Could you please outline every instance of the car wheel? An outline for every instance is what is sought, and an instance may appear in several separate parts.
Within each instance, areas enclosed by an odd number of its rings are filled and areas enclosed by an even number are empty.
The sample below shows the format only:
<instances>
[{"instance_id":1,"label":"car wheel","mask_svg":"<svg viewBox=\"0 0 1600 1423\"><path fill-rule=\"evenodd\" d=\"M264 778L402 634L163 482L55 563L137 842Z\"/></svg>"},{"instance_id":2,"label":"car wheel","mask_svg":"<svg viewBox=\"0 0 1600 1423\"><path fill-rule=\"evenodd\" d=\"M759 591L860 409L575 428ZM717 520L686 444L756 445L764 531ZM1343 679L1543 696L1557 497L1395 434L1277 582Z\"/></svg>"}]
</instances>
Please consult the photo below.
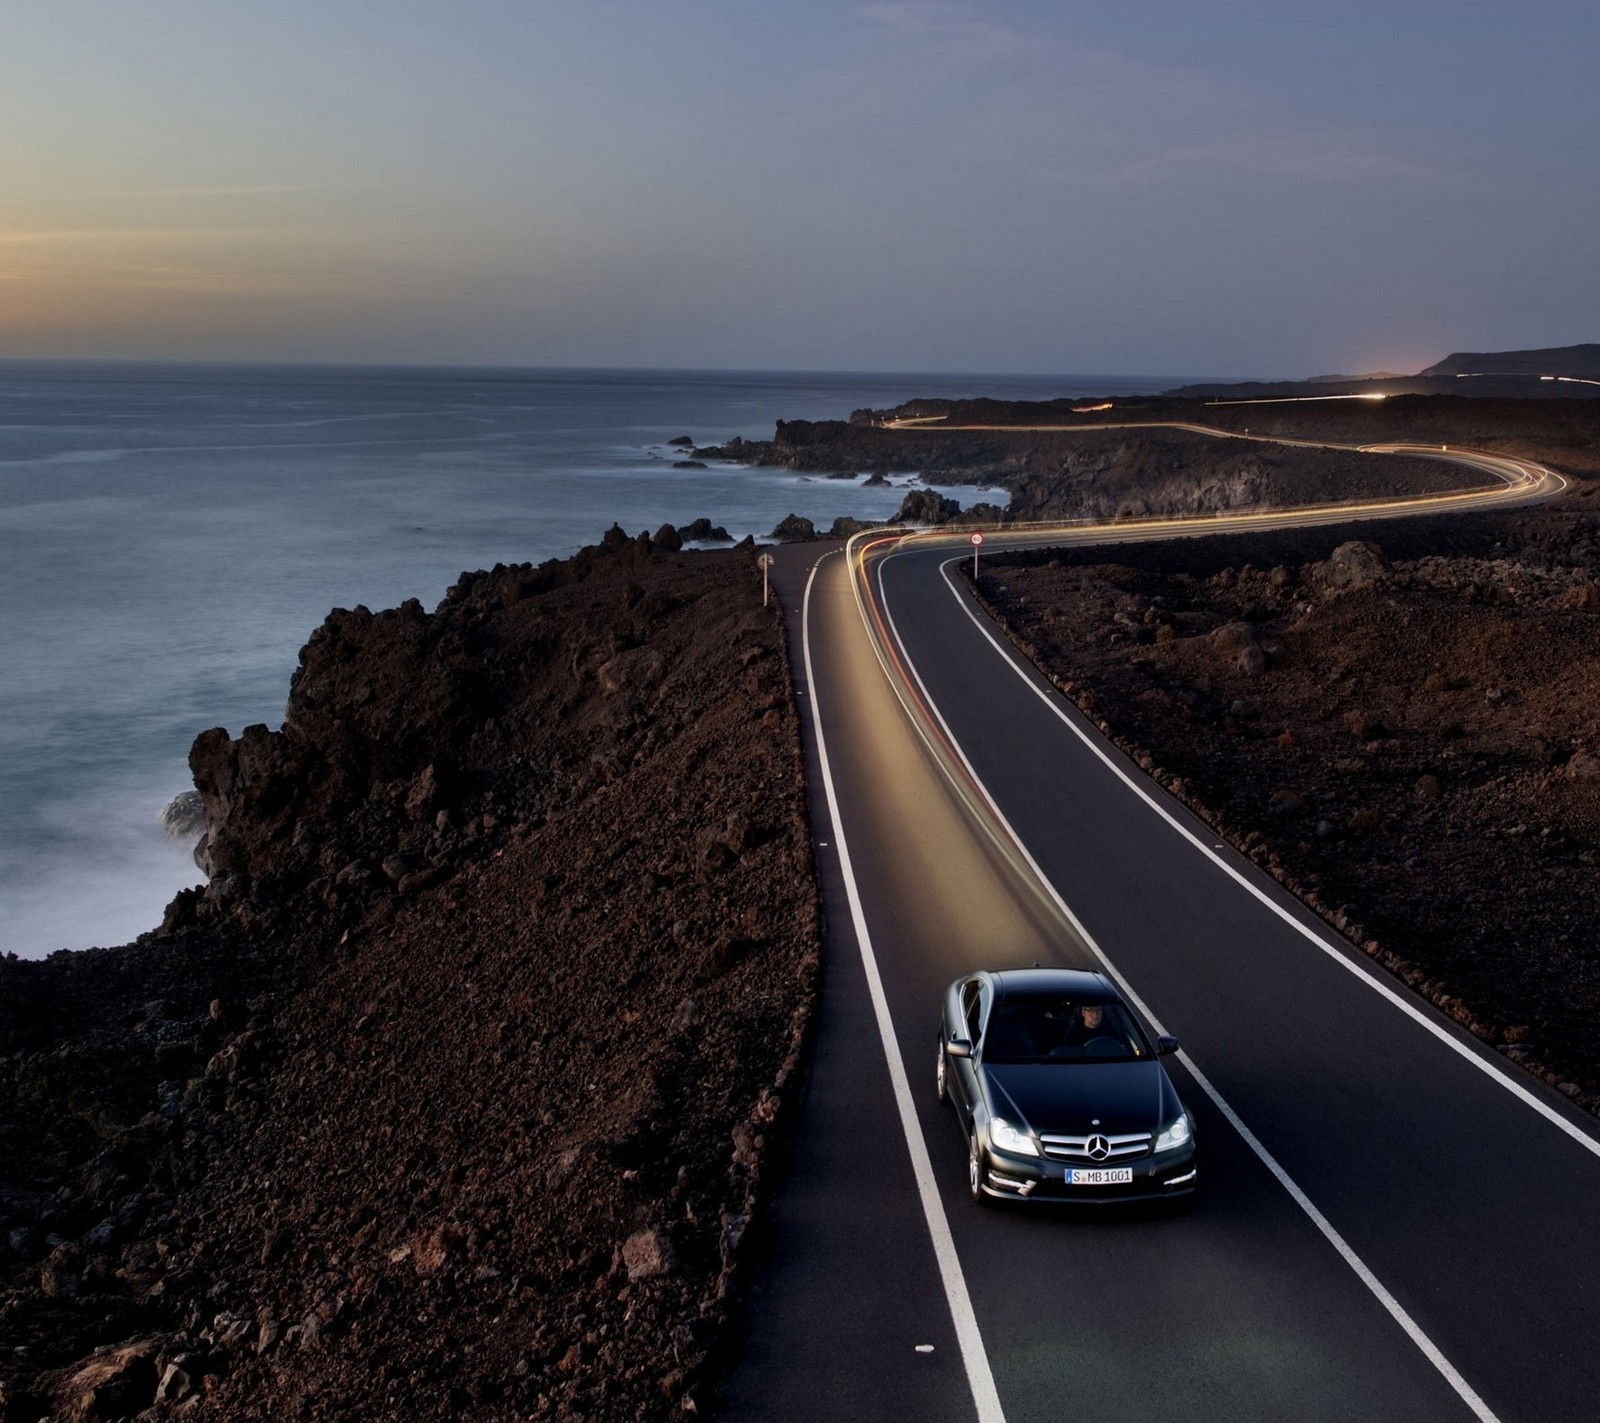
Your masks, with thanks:
<instances>
[{"instance_id":1,"label":"car wheel","mask_svg":"<svg viewBox=\"0 0 1600 1423\"><path fill-rule=\"evenodd\" d=\"M937 1058L936 1071L936 1086L937 1100L942 1104L947 1103L949 1099L947 1076L947 1058L941 1037L936 1043Z\"/></svg>"},{"instance_id":2,"label":"car wheel","mask_svg":"<svg viewBox=\"0 0 1600 1423\"><path fill-rule=\"evenodd\" d=\"M973 1200L980 1205L986 1205L990 1199L982 1189L982 1180L986 1165L984 1154L979 1145L977 1133L973 1131L969 1136L969 1151L968 1166L969 1190Z\"/></svg>"}]
</instances>

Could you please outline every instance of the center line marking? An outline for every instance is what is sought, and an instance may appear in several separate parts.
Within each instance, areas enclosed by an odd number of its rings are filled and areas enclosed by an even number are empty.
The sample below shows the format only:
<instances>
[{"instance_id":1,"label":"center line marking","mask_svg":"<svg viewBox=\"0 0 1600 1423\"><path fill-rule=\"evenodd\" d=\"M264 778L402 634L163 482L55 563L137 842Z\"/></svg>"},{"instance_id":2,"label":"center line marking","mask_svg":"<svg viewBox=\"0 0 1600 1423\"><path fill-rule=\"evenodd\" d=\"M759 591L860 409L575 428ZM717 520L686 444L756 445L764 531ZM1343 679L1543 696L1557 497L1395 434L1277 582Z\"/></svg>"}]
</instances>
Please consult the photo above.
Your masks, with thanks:
<instances>
[{"instance_id":1,"label":"center line marking","mask_svg":"<svg viewBox=\"0 0 1600 1423\"><path fill-rule=\"evenodd\" d=\"M1352 1271L1480 1422L1499 1423L1497 1416L1334 1227L1184 1051L1176 1055L1196 1083ZM1166 1029L1105 953L1038 864L998 806L934 702L898 632L887 604L880 562L876 588L890 632L925 704L986 802L988 810L1013 843L1046 893L1119 987L1158 1034ZM1035 685L960 594L948 573L955 559L940 565L940 572L960 606L978 630L1027 686L1137 793L1175 825L1179 824L1139 787ZM1202 843L1189 834L1190 841L1205 850Z\"/></svg>"}]
</instances>

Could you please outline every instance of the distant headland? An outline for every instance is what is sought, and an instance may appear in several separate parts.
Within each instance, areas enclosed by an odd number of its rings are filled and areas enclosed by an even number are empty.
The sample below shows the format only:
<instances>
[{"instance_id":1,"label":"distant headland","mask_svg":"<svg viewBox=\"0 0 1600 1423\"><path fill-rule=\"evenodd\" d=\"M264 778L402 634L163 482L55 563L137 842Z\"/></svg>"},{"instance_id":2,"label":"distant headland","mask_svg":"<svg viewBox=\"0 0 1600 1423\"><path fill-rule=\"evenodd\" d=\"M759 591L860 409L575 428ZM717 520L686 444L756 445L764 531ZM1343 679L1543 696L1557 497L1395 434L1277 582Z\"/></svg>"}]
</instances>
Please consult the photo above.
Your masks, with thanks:
<instances>
[{"instance_id":1,"label":"distant headland","mask_svg":"<svg viewBox=\"0 0 1600 1423\"><path fill-rule=\"evenodd\" d=\"M1562 347L1492 352L1457 352L1411 376L1384 372L1355 375L1326 375L1302 381L1260 381L1185 385L1166 393L1176 396L1221 399L1261 399L1351 395L1443 394L1523 398L1558 397L1593 397L1600 392L1600 343L1586 343Z\"/></svg>"}]
</instances>

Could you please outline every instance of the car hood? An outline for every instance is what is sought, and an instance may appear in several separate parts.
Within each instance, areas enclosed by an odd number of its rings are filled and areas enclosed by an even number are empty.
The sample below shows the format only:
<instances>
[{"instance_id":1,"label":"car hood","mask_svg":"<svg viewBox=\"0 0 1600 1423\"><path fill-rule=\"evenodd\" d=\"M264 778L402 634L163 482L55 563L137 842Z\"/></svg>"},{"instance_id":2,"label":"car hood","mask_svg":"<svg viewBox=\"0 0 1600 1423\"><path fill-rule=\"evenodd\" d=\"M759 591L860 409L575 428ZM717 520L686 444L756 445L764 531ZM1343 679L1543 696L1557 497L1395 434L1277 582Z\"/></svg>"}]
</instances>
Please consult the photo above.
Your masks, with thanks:
<instances>
[{"instance_id":1,"label":"car hood","mask_svg":"<svg viewBox=\"0 0 1600 1423\"><path fill-rule=\"evenodd\" d=\"M990 1112L1040 1133L1085 1134L1097 1130L1107 1133L1156 1131L1179 1110L1177 1097L1160 1062L1151 1059L1133 1062L1107 1063L1080 1062L983 1066L981 1073Z\"/></svg>"}]
</instances>

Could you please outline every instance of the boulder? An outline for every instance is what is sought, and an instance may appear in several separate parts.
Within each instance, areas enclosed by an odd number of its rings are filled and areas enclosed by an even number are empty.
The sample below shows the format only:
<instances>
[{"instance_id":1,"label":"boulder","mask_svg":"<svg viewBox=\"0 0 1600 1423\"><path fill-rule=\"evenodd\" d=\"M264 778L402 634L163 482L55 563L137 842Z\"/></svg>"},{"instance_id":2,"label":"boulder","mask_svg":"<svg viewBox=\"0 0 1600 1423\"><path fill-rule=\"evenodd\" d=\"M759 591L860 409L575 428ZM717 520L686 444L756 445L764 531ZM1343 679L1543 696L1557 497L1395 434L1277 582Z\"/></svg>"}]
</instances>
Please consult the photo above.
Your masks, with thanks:
<instances>
[{"instance_id":1,"label":"boulder","mask_svg":"<svg viewBox=\"0 0 1600 1423\"><path fill-rule=\"evenodd\" d=\"M622 1248L622 1259L630 1282L654 1278L675 1272L678 1267L677 1257L668 1236L661 1229L650 1229L635 1233L626 1240Z\"/></svg>"},{"instance_id":2,"label":"boulder","mask_svg":"<svg viewBox=\"0 0 1600 1423\"><path fill-rule=\"evenodd\" d=\"M76 1423L103 1423L138 1413L152 1405L157 1387L156 1361L165 1342L157 1336L102 1348L78 1364L57 1373L48 1390L55 1413Z\"/></svg>"},{"instance_id":3,"label":"boulder","mask_svg":"<svg viewBox=\"0 0 1600 1423\"><path fill-rule=\"evenodd\" d=\"M770 537L784 542L803 541L815 539L816 532L813 522L808 518L791 513L779 522L772 531Z\"/></svg>"},{"instance_id":4,"label":"boulder","mask_svg":"<svg viewBox=\"0 0 1600 1423\"><path fill-rule=\"evenodd\" d=\"M731 536L723 526L713 525L708 518L700 517L686 525L678 527L677 532L682 542L711 542L728 543L733 541Z\"/></svg>"},{"instance_id":5,"label":"boulder","mask_svg":"<svg viewBox=\"0 0 1600 1423\"><path fill-rule=\"evenodd\" d=\"M1308 565L1302 572L1304 579L1320 592L1328 594L1386 586L1392 575L1392 568L1382 551L1377 545L1368 541L1349 541L1337 547L1328 560Z\"/></svg>"},{"instance_id":6,"label":"boulder","mask_svg":"<svg viewBox=\"0 0 1600 1423\"><path fill-rule=\"evenodd\" d=\"M985 501L970 505L961 515L962 522L993 526L999 526L1005 522L1008 512L1007 508Z\"/></svg>"},{"instance_id":7,"label":"boulder","mask_svg":"<svg viewBox=\"0 0 1600 1423\"><path fill-rule=\"evenodd\" d=\"M197 790L188 790L177 795L165 806L160 815L160 821L166 834L173 839L188 842L196 841L205 831L204 802Z\"/></svg>"},{"instance_id":8,"label":"boulder","mask_svg":"<svg viewBox=\"0 0 1600 1423\"><path fill-rule=\"evenodd\" d=\"M921 489L906 493L893 522L928 525L940 525L956 518L962 513L958 501L939 495L935 490Z\"/></svg>"},{"instance_id":9,"label":"boulder","mask_svg":"<svg viewBox=\"0 0 1600 1423\"><path fill-rule=\"evenodd\" d=\"M1223 654L1236 653L1248 648L1258 646L1259 640L1256 628L1251 624L1241 621L1233 621L1215 629L1210 635L1210 645Z\"/></svg>"},{"instance_id":10,"label":"boulder","mask_svg":"<svg viewBox=\"0 0 1600 1423\"><path fill-rule=\"evenodd\" d=\"M73 1244L63 1244L51 1252L39 1268L39 1289L46 1297L56 1299L71 1299L78 1295L81 1283L82 1261L80 1251Z\"/></svg>"},{"instance_id":11,"label":"boulder","mask_svg":"<svg viewBox=\"0 0 1600 1423\"><path fill-rule=\"evenodd\" d=\"M1261 646L1252 644L1241 649L1237 655L1235 665L1238 671L1246 677L1257 677L1263 674L1267 667L1267 655Z\"/></svg>"},{"instance_id":12,"label":"boulder","mask_svg":"<svg viewBox=\"0 0 1600 1423\"><path fill-rule=\"evenodd\" d=\"M1593 780L1600 779L1600 757L1586 750L1579 750L1568 760L1566 769L1568 777L1578 780Z\"/></svg>"},{"instance_id":13,"label":"boulder","mask_svg":"<svg viewBox=\"0 0 1600 1423\"><path fill-rule=\"evenodd\" d=\"M405 802L405 812L411 820L419 822L433 819L444 799L442 777L435 763L429 763L411 784Z\"/></svg>"}]
</instances>

